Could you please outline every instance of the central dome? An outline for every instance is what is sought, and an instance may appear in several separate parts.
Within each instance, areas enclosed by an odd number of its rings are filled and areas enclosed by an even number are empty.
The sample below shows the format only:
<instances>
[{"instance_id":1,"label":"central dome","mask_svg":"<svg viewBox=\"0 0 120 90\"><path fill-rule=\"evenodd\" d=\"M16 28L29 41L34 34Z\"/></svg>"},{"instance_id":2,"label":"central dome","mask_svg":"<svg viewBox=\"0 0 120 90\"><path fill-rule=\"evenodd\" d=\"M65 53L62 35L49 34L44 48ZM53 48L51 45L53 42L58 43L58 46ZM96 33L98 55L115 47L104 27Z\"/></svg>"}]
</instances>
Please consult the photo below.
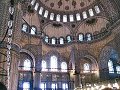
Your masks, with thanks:
<instances>
[{"instance_id":1,"label":"central dome","mask_svg":"<svg viewBox=\"0 0 120 90\"><path fill-rule=\"evenodd\" d=\"M60 11L72 11L81 9L86 7L93 3L95 0L40 0L41 4L42 3L47 7L51 9L57 10Z\"/></svg>"},{"instance_id":2,"label":"central dome","mask_svg":"<svg viewBox=\"0 0 120 90\"><path fill-rule=\"evenodd\" d=\"M100 13L101 12L100 8L101 9L97 2L98 1L92 0L31 0L31 4L32 4L34 9L38 12L38 14L47 19L48 19L59 22L73 22L82 20L86 19L90 17L92 17Z\"/></svg>"}]
</instances>

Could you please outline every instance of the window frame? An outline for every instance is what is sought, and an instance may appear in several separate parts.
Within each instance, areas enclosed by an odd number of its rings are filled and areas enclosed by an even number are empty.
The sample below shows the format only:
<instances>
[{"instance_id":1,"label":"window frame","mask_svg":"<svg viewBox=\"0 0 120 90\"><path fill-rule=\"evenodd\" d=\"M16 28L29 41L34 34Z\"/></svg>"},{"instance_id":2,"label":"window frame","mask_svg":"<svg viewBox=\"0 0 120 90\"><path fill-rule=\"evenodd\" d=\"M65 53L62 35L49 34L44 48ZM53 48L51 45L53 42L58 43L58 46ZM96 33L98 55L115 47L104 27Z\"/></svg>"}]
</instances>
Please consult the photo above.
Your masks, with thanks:
<instances>
[{"instance_id":1,"label":"window frame","mask_svg":"<svg viewBox=\"0 0 120 90\"><path fill-rule=\"evenodd\" d=\"M94 8L96 13L97 13L97 14L101 12L99 6L95 6Z\"/></svg>"},{"instance_id":2,"label":"window frame","mask_svg":"<svg viewBox=\"0 0 120 90\"><path fill-rule=\"evenodd\" d=\"M50 71L55 72L59 71L58 70L58 57L56 55L52 55L50 58ZM53 59L54 59L56 61L52 62ZM53 56L55 58L52 59ZM54 63L54 64L53 65L53 63ZM54 65L55 65L55 66L54 67Z\"/></svg>"},{"instance_id":3,"label":"window frame","mask_svg":"<svg viewBox=\"0 0 120 90\"><path fill-rule=\"evenodd\" d=\"M39 3L36 3L34 8L37 12L39 5Z\"/></svg>"},{"instance_id":4,"label":"window frame","mask_svg":"<svg viewBox=\"0 0 120 90\"><path fill-rule=\"evenodd\" d=\"M48 71L47 68L47 62L44 60L42 60L42 65L41 66L42 70L40 71ZM43 65L44 64L46 65ZM44 66L46 67L43 67Z\"/></svg>"},{"instance_id":5,"label":"window frame","mask_svg":"<svg viewBox=\"0 0 120 90\"><path fill-rule=\"evenodd\" d=\"M116 66L116 70L117 74L120 74L120 66Z\"/></svg>"},{"instance_id":6,"label":"window frame","mask_svg":"<svg viewBox=\"0 0 120 90\"><path fill-rule=\"evenodd\" d=\"M79 33L78 36L78 41L82 42L83 40L84 42L84 34L83 33ZM80 40L80 34L82 36Z\"/></svg>"},{"instance_id":7,"label":"window frame","mask_svg":"<svg viewBox=\"0 0 120 90\"><path fill-rule=\"evenodd\" d=\"M25 71L30 71L32 66L32 63L30 59L25 59L23 63L23 70L25 70ZM26 61L29 61L29 62L26 62ZM29 63L29 65L28 64ZM28 65L28 66L27 65ZM27 66L27 67L26 67Z\"/></svg>"},{"instance_id":8,"label":"window frame","mask_svg":"<svg viewBox=\"0 0 120 90\"><path fill-rule=\"evenodd\" d=\"M32 35L35 35L37 31L37 30L36 26L31 26L29 33ZM33 28L33 29L32 30L32 28Z\"/></svg>"},{"instance_id":9,"label":"window frame","mask_svg":"<svg viewBox=\"0 0 120 90\"><path fill-rule=\"evenodd\" d=\"M30 82L25 82L23 82L23 90L30 90ZM29 87L24 88L24 84L26 83L27 86L27 83L29 83L28 86Z\"/></svg>"},{"instance_id":10,"label":"window frame","mask_svg":"<svg viewBox=\"0 0 120 90\"><path fill-rule=\"evenodd\" d=\"M113 65L113 61L111 60L109 60L107 66L108 64L108 69L109 73L110 73L114 74L115 72ZM111 65L110 66L110 64L111 64Z\"/></svg>"},{"instance_id":11,"label":"window frame","mask_svg":"<svg viewBox=\"0 0 120 90\"><path fill-rule=\"evenodd\" d=\"M56 37L52 37L51 40L51 44L53 45L57 44L57 40Z\"/></svg>"},{"instance_id":12,"label":"window frame","mask_svg":"<svg viewBox=\"0 0 120 90\"><path fill-rule=\"evenodd\" d=\"M92 33L87 33L85 34L86 40L87 41L91 41L92 39ZM88 36L89 35L91 36Z\"/></svg>"},{"instance_id":13,"label":"window frame","mask_svg":"<svg viewBox=\"0 0 120 90\"><path fill-rule=\"evenodd\" d=\"M28 32L28 25L25 23L23 23L22 26L21 31L26 32ZM23 26L26 25L26 30L23 30Z\"/></svg>"},{"instance_id":14,"label":"window frame","mask_svg":"<svg viewBox=\"0 0 120 90\"><path fill-rule=\"evenodd\" d=\"M49 43L49 36L47 35L45 35L44 40L45 43Z\"/></svg>"},{"instance_id":15,"label":"window frame","mask_svg":"<svg viewBox=\"0 0 120 90\"><path fill-rule=\"evenodd\" d=\"M67 41L67 43L69 43L72 42L72 36L71 35L68 35L66 36L66 41ZM68 38L70 39L68 40ZM69 37L70 37L70 38Z\"/></svg>"},{"instance_id":16,"label":"window frame","mask_svg":"<svg viewBox=\"0 0 120 90\"><path fill-rule=\"evenodd\" d=\"M64 61L61 62L61 72L67 72L68 67L67 67L67 63ZM64 64L65 66L63 66ZM62 68L65 67L65 68ZM63 64L63 63L65 63ZM66 65L65 65L66 64Z\"/></svg>"},{"instance_id":17,"label":"window frame","mask_svg":"<svg viewBox=\"0 0 120 90\"><path fill-rule=\"evenodd\" d=\"M59 44L62 45L65 43L64 37L61 37L59 38ZM62 39L62 41L61 40ZM62 42L62 43L61 43Z\"/></svg>"},{"instance_id":18,"label":"window frame","mask_svg":"<svg viewBox=\"0 0 120 90\"><path fill-rule=\"evenodd\" d=\"M90 63L84 63L83 66L83 72L86 73L90 73L91 68L90 67Z\"/></svg>"}]
</instances>

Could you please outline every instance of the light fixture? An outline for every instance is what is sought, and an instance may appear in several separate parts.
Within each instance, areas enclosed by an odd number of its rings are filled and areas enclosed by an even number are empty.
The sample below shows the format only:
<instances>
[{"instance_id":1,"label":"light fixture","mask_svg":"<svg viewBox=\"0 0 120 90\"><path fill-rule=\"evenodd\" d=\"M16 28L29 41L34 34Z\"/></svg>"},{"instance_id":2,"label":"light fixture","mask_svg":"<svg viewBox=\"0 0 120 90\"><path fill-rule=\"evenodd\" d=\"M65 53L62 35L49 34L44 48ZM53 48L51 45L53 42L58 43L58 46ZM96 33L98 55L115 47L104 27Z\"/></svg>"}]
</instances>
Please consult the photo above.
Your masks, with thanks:
<instances>
[{"instance_id":1,"label":"light fixture","mask_svg":"<svg viewBox=\"0 0 120 90\"><path fill-rule=\"evenodd\" d=\"M113 88L115 88L119 89L119 86L117 82L116 81L113 85Z\"/></svg>"},{"instance_id":2,"label":"light fixture","mask_svg":"<svg viewBox=\"0 0 120 90\"><path fill-rule=\"evenodd\" d=\"M108 87L111 88L112 88L111 84L109 82Z\"/></svg>"}]
</instances>

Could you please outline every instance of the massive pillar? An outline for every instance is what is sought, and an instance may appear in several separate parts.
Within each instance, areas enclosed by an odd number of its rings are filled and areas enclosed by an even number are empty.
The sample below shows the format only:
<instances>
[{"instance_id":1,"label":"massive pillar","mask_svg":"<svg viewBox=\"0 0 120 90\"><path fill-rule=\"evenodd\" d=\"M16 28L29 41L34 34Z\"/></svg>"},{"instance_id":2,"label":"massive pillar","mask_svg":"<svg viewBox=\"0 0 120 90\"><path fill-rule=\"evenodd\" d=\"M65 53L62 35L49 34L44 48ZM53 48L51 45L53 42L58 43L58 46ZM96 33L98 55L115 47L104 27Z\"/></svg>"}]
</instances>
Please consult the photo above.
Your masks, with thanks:
<instances>
[{"instance_id":1,"label":"massive pillar","mask_svg":"<svg viewBox=\"0 0 120 90\"><path fill-rule=\"evenodd\" d=\"M40 90L40 86L41 78L41 73L37 72L35 72L34 77L34 89L36 90Z\"/></svg>"},{"instance_id":2,"label":"massive pillar","mask_svg":"<svg viewBox=\"0 0 120 90\"><path fill-rule=\"evenodd\" d=\"M17 90L18 80L18 62L20 57L18 53L14 52L13 51L11 56L12 58L11 62L10 75L10 90Z\"/></svg>"},{"instance_id":3,"label":"massive pillar","mask_svg":"<svg viewBox=\"0 0 120 90\"><path fill-rule=\"evenodd\" d=\"M74 76L75 74L74 80L74 84L75 88L78 87L80 87L80 83L81 85L80 81L80 77L79 73L75 72Z\"/></svg>"},{"instance_id":4,"label":"massive pillar","mask_svg":"<svg viewBox=\"0 0 120 90\"><path fill-rule=\"evenodd\" d=\"M0 54L0 82L4 83L7 87L8 85L8 77L11 78L9 80L9 90L17 90L18 80L18 64L20 57L19 51L19 47L13 44L12 45L11 55L10 64L10 75L8 76L7 66L8 65L6 59L7 61L7 54L6 56L7 48L6 50L7 45L6 47L7 44L5 42L1 44L0 49L0 53L2 54ZM1 75L5 75L3 76L1 76Z\"/></svg>"},{"instance_id":5,"label":"massive pillar","mask_svg":"<svg viewBox=\"0 0 120 90\"><path fill-rule=\"evenodd\" d=\"M78 58L79 60L78 56L78 52L76 48L74 47L72 47L71 54L70 58L72 63L72 68L74 71L73 75L74 79L74 88L80 87L80 82L81 82L79 78L80 78L80 72L79 74L80 70L79 62Z\"/></svg>"},{"instance_id":6,"label":"massive pillar","mask_svg":"<svg viewBox=\"0 0 120 90\"><path fill-rule=\"evenodd\" d=\"M41 64L42 58L41 49L41 45L37 45L39 46L36 46L36 50L37 54L36 52L35 66L35 73L34 80L35 78L34 82L34 86L35 90L40 90L41 76Z\"/></svg>"}]
</instances>

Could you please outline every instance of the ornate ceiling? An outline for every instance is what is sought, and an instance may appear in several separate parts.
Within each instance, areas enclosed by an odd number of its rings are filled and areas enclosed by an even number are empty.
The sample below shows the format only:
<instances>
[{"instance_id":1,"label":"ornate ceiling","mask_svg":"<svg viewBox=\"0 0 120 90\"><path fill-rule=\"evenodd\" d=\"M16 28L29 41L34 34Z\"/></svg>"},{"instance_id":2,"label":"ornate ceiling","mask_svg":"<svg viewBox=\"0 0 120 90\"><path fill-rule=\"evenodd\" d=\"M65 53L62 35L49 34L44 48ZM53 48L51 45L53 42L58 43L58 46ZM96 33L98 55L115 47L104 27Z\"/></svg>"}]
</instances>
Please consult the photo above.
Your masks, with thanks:
<instances>
[{"instance_id":1,"label":"ornate ceiling","mask_svg":"<svg viewBox=\"0 0 120 90\"><path fill-rule=\"evenodd\" d=\"M93 0L31 0L31 5L33 6L34 10L38 12L39 15L47 19L59 22L74 22L83 20L97 15L100 14L101 10L102 11L100 6L97 1Z\"/></svg>"},{"instance_id":2,"label":"ornate ceiling","mask_svg":"<svg viewBox=\"0 0 120 90\"><path fill-rule=\"evenodd\" d=\"M70 11L79 10L88 6L94 2L96 0L41 0L39 1L47 7L51 9L52 9L60 11Z\"/></svg>"},{"instance_id":3,"label":"ornate ceiling","mask_svg":"<svg viewBox=\"0 0 120 90\"><path fill-rule=\"evenodd\" d=\"M90 43L98 41L105 38L106 37L111 33L109 29L110 24L107 18L103 18L102 15L104 15L104 11L100 3L101 2L99 2L95 0L31 0L30 3L30 5L34 11L35 12L31 14L27 14L23 16L23 19L22 32L26 33L26 35L29 35L35 37L41 37L43 41L44 44L55 47L56 46L58 47L70 45L74 43L82 43L80 44L86 43ZM82 4L84 6L81 6L81 2ZM70 9L65 9L67 7Z\"/></svg>"}]
</instances>

